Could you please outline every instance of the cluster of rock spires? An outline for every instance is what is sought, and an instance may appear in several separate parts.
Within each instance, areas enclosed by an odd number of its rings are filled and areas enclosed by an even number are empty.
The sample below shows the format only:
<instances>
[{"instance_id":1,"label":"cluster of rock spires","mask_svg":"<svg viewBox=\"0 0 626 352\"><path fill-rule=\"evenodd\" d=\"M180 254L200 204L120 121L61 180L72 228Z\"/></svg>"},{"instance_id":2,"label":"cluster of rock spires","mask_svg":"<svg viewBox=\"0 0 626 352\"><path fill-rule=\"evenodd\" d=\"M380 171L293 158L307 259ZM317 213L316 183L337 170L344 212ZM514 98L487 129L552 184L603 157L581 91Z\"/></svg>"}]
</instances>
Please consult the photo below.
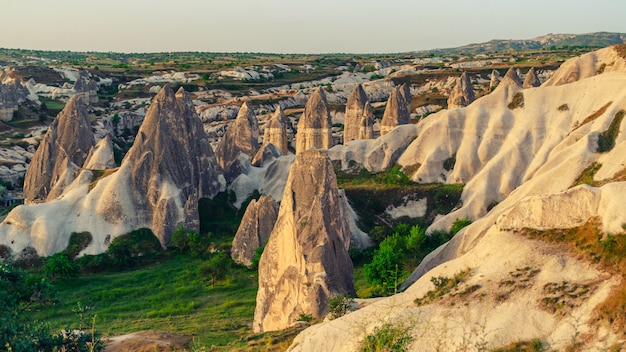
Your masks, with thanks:
<instances>
[{"instance_id":1,"label":"cluster of rock spires","mask_svg":"<svg viewBox=\"0 0 626 352\"><path fill-rule=\"evenodd\" d=\"M73 88L77 95L82 97L86 103L90 104L94 104L98 102L98 98L97 93L98 88L97 83L93 80L82 74L75 83Z\"/></svg>"},{"instance_id":2,"label":"cluster of rock spires","mask_svg":"<svg viewBox=\"0 0 626 352\"><path fill-rule=\"evenodd\" d=\"M408 124L410 117L410 111L411 95L409 85L403 84L399 86L396 86L392 91L388 100L380 125L380 135L385 135L399 125Z\"/></svg>"},{"instance_id":3,"label":"cluster of rock spires","mask_svg":"<svg viewBox=\"0 0 626 352\"><path fill-rule=\"evenodd\" d=\"M371 105L365 92L361 84L358 84L347 100L344 125L344 144L346 144L353 140L364 139L373 139L373 113Z\"/></svg>"},{"instance_id":4,"label":"cluster of rock spires","mask_svg":"<svg viewBox=\"0 0 626 352\"><path fill-rule=\"evenodd\" d=\"M301 314L309 314L315 317L323 317L326 313L328 298L338 294L355 294L353 283L353 266L347 250L350 244L350 234L345 221L340 217L341 207L333 166L325 151L309 150L297 154L296 159L291 168L278 214L278 218L259 262L259 286L253 326L255 332L278 330L286 328L296 321Z\"/></svg>"},{"instance_id":5,"label":"cluster of rock spires","mask_svg":"<svg viewBox=\"0 0 626 352\"><path fill-rule=\"evenodd\" d=\"M326 96L322 87L317 87L314 92L305 105L304 111L297 125L296 148L296 155L311 148L319 148L328 149L334 145L332 134L332 122Z\"/></svg>"},{"instance_id":6,"label":"cluster of rock spires","mask_svg":"<svg viewBox=\"0 0 626 352\"><path fill-rule=\"evenodd\" d=\"M270 156L274 157L280 155L288 155L288 139L287 135L288 127L287 129L288 123L283 113L282 109L279 105L272 117L266 124L264 129L263 142L257 153L252 160L252 165L259 166Z\"/></svg>"},{"instance_id":7,"label":"cluster of rock spires","mask_svg":"<svg viewBox=\"0 0 626 352\"><path fill-rule=\"evenodd\" d=\"M448 109L459 108L466 107L475 100L475 95L470 78L467 72L463 72L460 77L456 81L456 83L447 101L448 105Z\"/></svg>"},{"instance_id":8,"label":"cluster of rock spires","mask_svg":"<svg viewBox=\"0 0 626 352\"><path fill-rule=\"evenodd\" d=\"M84 164L91 149L96 144L88 116L87 108L81 96L75 95L67 103L65 107L52 123L34 155L25 175L24 186L24 199L26 204L48 201L57 198L63 191L66 186L73 181L79 170Z\"/></svg>"}]
</instances>

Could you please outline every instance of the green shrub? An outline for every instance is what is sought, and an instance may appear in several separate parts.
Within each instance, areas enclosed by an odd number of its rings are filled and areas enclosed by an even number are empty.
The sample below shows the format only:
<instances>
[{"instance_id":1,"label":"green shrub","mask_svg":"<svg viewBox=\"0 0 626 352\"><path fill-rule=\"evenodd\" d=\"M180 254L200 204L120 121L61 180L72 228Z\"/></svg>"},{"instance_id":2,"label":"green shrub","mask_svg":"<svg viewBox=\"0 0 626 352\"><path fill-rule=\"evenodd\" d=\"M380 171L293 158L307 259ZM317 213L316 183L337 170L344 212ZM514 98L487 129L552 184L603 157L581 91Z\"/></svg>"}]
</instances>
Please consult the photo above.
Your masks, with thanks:
<instances>
[{"instance_id":1,"label":"green shrub","mask_svg":"<svg viewBox=\"0 0 626 352\"><path fill-rule=\"evenodd\" d=\"M313 316L309 314L301 313L299 316L298 321L311 322L313 320Z\"/></svg>"},{"instance_id":2,"label":"green shrub","mask_svg":"<svg viewBox=\"0 0 626 352\"><path fill-rule=\"evenodd\" d=\"M68 257L72 260L83 250L89 246L92 242L93 238L90 232L84 231L86 232L73 232L71 233L68 245L64 252Z\"/></svg>"},{"instance_id":3,"label":"green shrub","mask_svg":"<svg viewBox=\"0 0 626 352\"><path fill-rule=\"evenodd\" d=\"M460 219L456 219L453 223L450 229L450 234L453 236L465 227L471 224L473 222L468 218L467 217Z\"/></svg>"},{"instance_id":4,"label":"green shrub","mask_svg":"<svg viewBox=\"0 0 626 352\"><path fill-rule=\"evenodd\" d=\"M517 92L513 97L512 101L508 104L508 108L512 110L515 109L524 107L524 96L522 92Z\"/></svg>"},{"instance_id":5,"label":"green shrub","mask_svg":"<svg viewBox=\"0 0 626 352\"><path fill-rule=\"evenodd\" d=\"M328 300L328 311L331 319L335 319L345 315L351 310L354 303L354 299L350 296L345 294L340 294L332 297Z\"/></svg>"},{"instance_id":6,"label":"green shrub","mask_svg":"<svg viewBox=\"0 0 626 352\"><path fill-rule=\"evenodd\" d=\"M452 171L456 163L456 153L454 153L450 158L446 159L443 163L443 168L447 171Z\"/></svg>"},{"instance_id":7,"label":"green shrub","mask_svg":"<svg viewBox=\"0 0 626 352\"><path fill-rule=\"evenodd\" d=\"M364 273L366 281L371 285L378 285L383 287L383 290L387 295L395 293L396 288L400 282L403 274L402 269L402 260L406 249L405 238L396 233L386 238L380 243L379 248L375 251L371 262L364 265Z\"/></svg>"},{"instance_id":8,"label":"green shrub","mask_svg":"<svg viewBox=\"0 0 626 352\"><path fill-rule=\"evenodd\" d=\"M626 113L626 110L620 110L614 117L608 129L598 135L598 142L597 153L604 153L612 150L615 145L615 140L619 133L619 129L621 125L623 118Z\"/></svg>"},{"instance_id":9,"label":"green shrub","mask_svg":"<svg viewBox=\"0 0 626 352\"><path fill-rule=\"evenodd\" d=\"M375 330L372 334L366 336L363 342L362 347L360 350L364 352L406 352L412 339L409 328L402 325L394 325L387 323Z\"/></svg>"},{"instance_id":10,"label":"green shrub","mask_svg":"<svg viewBox=\"0 0 626 352\"><path fill-rule=\"evenodd\" d=\"M79 272L81 268L76 263L72 261L66 253L61 252L55 254L51 256L46 259L45 270L46 276L54 283L57 279L74 278L78 277Z\"/></svg>"},{"instance_id":11,"label":"green shrub","mask_svg":"<svg viewBox=\"0 0 626 352\"><path fill-rule=\"evenodd\" d=\"M136 258L148 254L160 252L162 249L161 245L159 241L150 229L142 228L117 237L111 241L106 253L110 260L112 265L118 268L124 268L132 266L136 263Z\"/></svg>"},{"instance_id":12,"label":"green shrub","mask_svg":"<svg viewBox=\"0 0 626 352\"><path fill-rule=\"evenodd\" d=\"M229 271L232 266L232 260L226 253L222 252L216 252L209 261L200 268L200 274L206 279L210 278L213 287L217 281L225 278Z\"/></svg>"}]
</instances>

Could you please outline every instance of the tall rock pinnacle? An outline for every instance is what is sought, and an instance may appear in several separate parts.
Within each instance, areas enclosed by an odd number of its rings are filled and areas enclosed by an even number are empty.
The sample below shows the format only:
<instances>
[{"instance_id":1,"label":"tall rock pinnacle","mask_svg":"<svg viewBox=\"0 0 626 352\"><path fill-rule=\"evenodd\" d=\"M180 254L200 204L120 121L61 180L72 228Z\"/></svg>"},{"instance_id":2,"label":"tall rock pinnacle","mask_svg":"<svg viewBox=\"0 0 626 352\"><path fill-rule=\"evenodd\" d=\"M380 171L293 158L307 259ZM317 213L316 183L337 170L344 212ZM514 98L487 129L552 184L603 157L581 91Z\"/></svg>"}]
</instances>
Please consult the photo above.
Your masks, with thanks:
<instances>
[{"instance_id":1,"label":"tall rock pinnacle","mask_svg":"<svg viewBox=\"0 0 626 352\"><path fill-rule=\"evenodd\" d=\"M259 262L259 287L253 325L254 332L278 330L286 328L298 319L300 314L309 314L315 317L321 317L326 313L328 298L338 294L354 294L353 267L346 249L351 237L341 218L341 207L336 180L332 165L327 155L322 151L310 150L298 154L289 174L277 221Z\"/></svg>"},{"instance_id":2,"label":"tall rock pinnacle","mask_svg":"<svg viewBox=\"0 0 626 352\"><path fill-rule=\"evenodd\" d=\"M522 87L522 83L516 70L512 66L507 72L501 82L501 83L507 81L510 83L508 84L513 84L521 88Z\"/></svg>"},{"instance_id":3,"label":"tall rock pinnacle","mask_svg":"<svg viewBox=\"0 0 626 352\"><path fill-rule=\"evenodd\" d=\"M278 213L278 205L270 195L263 195L257 200L252 200L247 207L239 227L232 242L231 256L235 262L246 265L251 265L256 249L265 245L274 227Z\"/></svg>"},{"instance_id":4,"label":"tall rock pinnacle","mask_svg":"<svg viewBox=\"0 0 626 352\"><path fill-rule=\"evenodd\" d=\"M373 110L371 105L369 101L365 105L363 115L360 121L359 130L358 134L357 139L373 139L374 137L373 129L374 119Z\"/></svg>"},{"instance_id":5,"label":"tall rock pinnacle","mask_svg":"<svg viewBox=\"0 0 626 352\"><path fill-rule=\"evenodd\" d=\"M490 87L489 85L490 90L494 90L497 86L500 81L500 75L499 71L493 69L490 78Z\"/></svg>"},{"instance_id":6,"label":"tall rock pinnacle","mask_svg":"<svg viewBox=\"0 0 626 352\"><path fill-rule=\"evenodd\" d=\"M362 124L362 120L367 118L365 106L369 101L367 96L361 84L358 84L348 98L346 106L344 128L344 144L346 144L353 140L363 138L359 138L360 134L360 129ZM371 113L371 106L370 111Z\"/></svg>"},{"instance_id":7,"label":"tall rock pinnacle","mask_svg":"<svg viewBox=\"0 0 626 352\"><path fill-rule=\"evenodd\" d=\"M322 148L327 149L333 146L332 129L332 122L329 111L328 105L324 91L321 87L318 87L306 103L304 111L300 119L297 127L296 146L296 155L311 148Z\"/></svg>"},{"instance_id":8,"label":"tall rock pinnacle","mask_svg":"<svg viewBox=\"0 0 626 352\"><path fill-rule=\"evenodd\" d=\"M469 75L464 71L458 79L457 78L456 84L451 93L448 99L448 109L459 108L465 107L475 100L475 96L474 92Z\"/></svg>"},{"instance_id":9,"label":"tall rock pinnacle","mask_svg":"<svg viewBox=\"0 0 626 352\"><path fill-rule=\"evenodd\" d=\"M148 224L162 244L168 244L171 233L178 227L182 226L189 230L199 230L198 199L204 197L211 197L218 193L220 188L215 157L202 125L189 96L182 88L175 94L169 87L164 87L155 97L147 112L133 145L124 158L119 171L120 181L133 185L127 200L133 204L109 204L108 213L123 214L123 208L132 207L137 218L136 223L140 225Z\"/></svg>"},{"instance_id":10,"label":"tall rock pinnacle","mask_svg":"<svg viewBox=\"0 0 626 352\"><path fill-rule=\"evenodd\" d=\"M84 163L90 150L95 144L95 140L88 117L87 106L80 97L76 96L69 99L65 107L58 115L49 128L33 157L25 175L24 186L24 194L25 204L47 201L50 193L58 181L63 178L67 184L76 176L66 174L66 172L76 172Z\"/></svg>"},{"instance_id":11,"label":"tall rock pinnacle","mask_svg":"<svg viewBox=\"0 0 626 352\"><path fill-rule=\"evenodd\" d=\"M397 126L400 125L409 123L410 115L409 106L411 98L410 93L407 86L403 84L394 88L390 94L380 126L380 134L382 135L386 134Z\"/></svg>"},{"instance_id":12,"label":"tall rock pinnacle","mask_svg":"<svg viewBox=\"0 0 626 352\"><path fill-rule=\"evenodd\" d=\"M243 153L249 156L251 160L253 159L259 149L259 137L260 135L257 118L247 103L244 103L239 111L235 120L230 126L216 147L215 154L219 165L226 174L230 174L231 165L237 161L240 153ZM238 175L232 174L232 179Z\"/></svg>"}]
</instances>

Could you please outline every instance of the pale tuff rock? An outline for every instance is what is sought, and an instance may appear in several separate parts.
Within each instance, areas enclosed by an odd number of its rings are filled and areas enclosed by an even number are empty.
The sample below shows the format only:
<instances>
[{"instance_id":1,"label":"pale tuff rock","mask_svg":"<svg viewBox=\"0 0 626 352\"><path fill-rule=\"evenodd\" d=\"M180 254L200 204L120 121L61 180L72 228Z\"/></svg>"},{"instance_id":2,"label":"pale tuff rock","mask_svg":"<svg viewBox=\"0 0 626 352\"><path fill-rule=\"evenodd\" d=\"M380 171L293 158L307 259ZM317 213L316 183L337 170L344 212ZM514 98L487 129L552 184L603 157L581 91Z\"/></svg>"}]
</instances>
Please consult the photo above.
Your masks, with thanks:
<instances>
[{"instance_id":1,"label":"pale tuff rock","mask_svg":"<svg viewBox=\"0 0 626 352\"><path fill-rule=\"evenodd\" d=\"M475 96L474 92L469 75L465 72L463 72L460 77L456 80L456 84L453 89L448 99L448 109L461 108L467 106L475 100Z\"/></svg>"},{"instance_id":2,"label":"pale tuff rock","mask_svg":"<svg viewBox=\"0 0 626 352\"><path fill-rule=\"evenodd\" d=\"M369 101L365 105L363 115L360 121L358 135L356 139L373 139L374 137L373 127L374 123L374 119L373 110L371 105Z\"/></svg>"},{"instance_id":3,"label":"pale tuff rock","mask_svg":"<svg viewBox=\"0 0 626 352\"><path fill-rule=\"evenodd\" d=\"M489 85L490 90L492 90L496 88L500 81L500 75L499 71L495 70L493 70L490 77L490 87Z\"/></svg>"},{"instance_id":4,"label":"pale tuff rock","mask_svg":"<svg viewBox=\"0 0 626 352\"><path fill-rule=\"evenodd\" d=\"M333 146L332 129L332 122L325 94L323 88L318 87L306 103L304 111L298 123L296 139L296 155L311 148L318 148L328 149Z\"/></svg>"},{"instance_id":5,"label":"pale tuff rock","mask_svg":"<svg viewBox=\"0 0 626 352\"><path fill-rule=\"evenodd\" d=\"M390 94L380 126L380 132L381 136L386 134L397 126L409 123L410 113L409 109L410 97L410 92L405 84L394 88Z\"/></svg>"},{"instance_id":6,"label":"pale tuff rock","mask_svg":"<svg viewBox=\"0 0 626 352\"><path fill-rule=\"evenodd\" d=\"M354 294L352 263L347 251L350 239L345 222L341 220L341 203L332 165L325 152L312 150L298 154L290 172L278 215L278 219L263 253L259 265L259 287L253 327L255 332L278 330L286 328L298 319L300 314L309 314L315 317L322 317L326 312L328 298L338 294Z\"/></svg>"},{"instance_id":7,"label":"pale tuff rock","mask_svg":"<svg viewBox=\"0 0 626 352\"><path fill-rule=\"evenodd\" d=\"M287 121L279 104L271 119L266 123L264 131L263 143L258 151L252 160L252 165L256 166L260 166L267 160L288 154L287 131Z\"/></svg>"},{"instance_id":8,"label":"pale tuff rock","mask_svg":"<svg viewBox=\"0 0 626 352\"><path fill-rule=\"evenodd\" d=\"M371 126L373 125L373 116L368 117L366 107L369 103L368 98L361 84L358 84L348 98L346 106L344 125L344 145L355 139L367 139L372 138L361 138L362 135L361 130L364 123L363 121L369 118L369 121L366 121L365 124ZM371 115L371 104L368 111Z\"/></svg>"},{"instance_id":9,"label":"pale tuff rock","mask_svg":"<svg viewBox=\"0 0 626 352\"><path fill-rule=\"evenodd\" d=\"M113 168L116 166L115 164L112 141L107 134L103 139L98 142L90 151L86 159L84 166L85 169L96 170L103 170Z\"/></svg>"},{"instance_id":10,"label":"pale tuff rock","mask_svg":"<svg viewBox=\"0 0 626 352\"><path fill-rule=\"evenodd\" d=\"M626 58L619 54L618 49L623 46L616 45L585 54L568 60L562 64L559 68L543 85L546 86L557 86L571 83L600 74L615 71L622 71L626 69Z\"/></svg>"},{"instance_id":11,"label":"pale tuff rock","mask_svg":"<svg viewBox=\"0 0 626 352\"><path fill-rule=\"evenodd\" d=\"M24 186L24 198L26 204L50 200L49 194L56 184L68 170L74 170L82 167L90 150L95 144L94 137L88 117L87 107L80 97L76 96L71 98L63 109L52 123L34 155L25 175ZM72 180L75 175L71 172L62 178L67 182Z\"/></svg>"},{"instance_id":12,"label":"pale tuff rock","mask_svg":"<svg viewBox=\"0 0 626 352\"><path fill-rule=\"evenodd\" d=\"M171 233L178 227L182 226L189 230L199 230L198 199L205 197L210 198L219 192L218 176L214 154L189 96L182 88L175 94L169 87L165 87L155 97L138 132L135 142L124 158L118 174L128 176L117 181L133 185L129 200L136 215L136 223L148 225L163 245L168 244ZM130 205L111 202L106 212L114 214L123 214L122 209Z\"/></svg>"},{"instance_id":13,"label":"pale tuff rock","mask_svg":"<svg viewBox=\"0 0 626 352\"><path fill-rule=\"evenodd\" d=\"M24 87L18 79L13 79L3 83L0 82L0 120L5 121L11 121L13 118L14 112L18 110L18 104L26 100L26 99L29 94L28 90Z\"/></svg>"},{"instance_id":14,"label":"pale tuff rock","mask_svg":"<svg viewBox=\"0 0 626 352\"><path fill-rule=\"evenodd\" d=\"M242 153L253 159L259 149L259 135L260 135L257 118L247 103L244 103L239 111L235 120L228 128L225 134L219 142L215 150L215 155L220 166L229 180L236 178L241 172L238 162L239 155Z\"/></svg>"},{"instance_id":15,"label":"pale tuff rock","mask_svg":"<svg viewBox=\"0 0 626 352\"><path fill-rule=\"evenodd\" d=\"M512 66L507 72L501 82L501 84L505 82L507 82L507 84L511 84L516 86L518 87L522 87L522 82L519 77L519 76L516 71Z\"/></svg>"},{"instance_id":16,"label":"pale tuff rock","mask_svg":"<svg viewBox=\"0 0 626 352\"><path fill-rule=\"evenodd\" d=\"M257 248L264 246L272 231L278 215L278 204L271 196L263 195L257 200L252 200L247 207L232 243L231 256L235 262L248 266L251 265Z\"/></svg>"},{"instance_id":17,"label":"pale tuff rock","mask_svg":"<svg viewBox=\"0 0 626 352\"><path fill-rule=\"evenodd\" d=\"M76 93L75 95L81 96L86 103L93 104L98 102L97 91L98 87L96 82L92 79L87 79L89 78L81 73L81 76L77 80L74 85L73 89Z\"/></svg>"},{"instance_id":18,"label":"pale tuff rock","mask_svg":"<svg viewBox=\"0 0 626 352\"><path fill-rule=\"evenodd\" d=\"M541 84L538 77L537 76L535 70L531 67L527 73L525 79L523 83L523 88L530 88L539 87Z\"/></svg>"}]
</instances>

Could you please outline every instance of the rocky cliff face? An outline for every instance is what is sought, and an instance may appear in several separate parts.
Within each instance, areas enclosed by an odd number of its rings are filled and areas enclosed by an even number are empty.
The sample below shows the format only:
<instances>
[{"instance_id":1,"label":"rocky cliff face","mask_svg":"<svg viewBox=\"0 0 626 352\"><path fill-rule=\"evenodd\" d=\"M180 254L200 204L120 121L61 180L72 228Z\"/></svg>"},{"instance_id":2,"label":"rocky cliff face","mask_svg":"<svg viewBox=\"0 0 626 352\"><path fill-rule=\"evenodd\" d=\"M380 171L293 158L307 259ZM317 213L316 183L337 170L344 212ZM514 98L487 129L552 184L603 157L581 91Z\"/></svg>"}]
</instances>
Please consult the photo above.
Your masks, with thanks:
<instances>
[{"instance_id":1,"label":"rocky cliff face","mask_svg":"<svg viewBox=\"0 0 626 352\"><path fill-rule=\"evenodd\" d=\"M463 72L457 80L455 85L448 99L448 109L460 108L465 107L475 100L475 96L473 87L472 87L470 78L467 72Z\"/></svg>"},{"instance_id":2,"label":"rocky cliff face","mask_svg":"<svg viewBox=\"0 0 626 352\"><path fill-rule=\"evenodd\" d=\"M57 182L62 178L67 181L71 181L75 176L74 170L82 167L90 150L95 144L94 137L88 117L87 107L80 97L72 97L53 122L34 155L25 175L24 186L24 194L25 204L50 200L49 194Z\"/></svg>"},{"instance_id":3,"label":"rocky cliff face","mask_svg":"<svg viewBox=\"0 0 626 352\"><path fill-rule=\"evenodd\" d=\"M523 88L530 88L539 87L541 84L537 75L536 74L535 69L531 67L527 73L523 83Z\"/></svg>"},{"instance_id":4,"label":"rocky cliff face","mask_svg":"<svg viewBox=\"0 0 626 352\"><path fill-rule=\"evenodd\" d=\"M347 100L345 115L344 130L344 145L355 139L364 139L360 137L361 126L363 125L362 119L363 120L367 118L365 106L370 102L361 84L358 84ZM371 111L371 105L370 107L370 113Z\"/></svg>"},{"instance_id":5,"label":"rocky cliff face","mask_svg":"<svg viewBox=\"0 0 626 352\"><path fill-rule=\"evenodd\" d=\"M236 119L230 126L216 147L215 154L218 163L229 179L234 179L239 173L237 163L240 153L247 155L252 160L256 154L259 148L259 138L260 134L257 119L251 108L245 102L239 111Z\"/></svg>"},{"instance_id":6,"label":"rocky cliff face","mask_svg":"<svg viewBox=\"0 0 626 352\"><path fill-rule=\"evenodd\" d=\"M323 88L318 87L306 103L304 111L298 123L296 139L296 155L311 148L322 148L327 149L333 146L332 129L332 123L326 98Z\"/></svg>"},{"instance_id":7,"label":"rocky cliff face","mask_svg":"<svg viewBox=\"0 0 626 352\"><path fill-rule=\"evenodd\" d=\"M347 252L350 236L346 232L345 222L341 221L341 205L332 165L325 152L312 150L298 154L290 172L276 223L259 263L259 286L253 328L257 332L284 329L297 320L301 313L310 314L315 317L322 317L326 312L328 298L337 294L354 293L352 263Z\"/></svg>"},{"instance_id":8,"label":"rocky cliff face","mask_svg":"<svg viewBox=\"0 0 626 352\"><path fill-rule=\"evenodd\" d=\"M235 262L248 266L252 264L251 260L254 256L257 248L264 246L270 235L275 225L278 214L278 204L271 196L263 195L258 200L252 200L247 207L239 227L232 243L231 256Z\"/></svg>"},{"instance_id":9,"label":"rocky cliff face","mask_svg":"<svg viewBox=\"0 0 626 352\"><path fill-rule=\"evenodd\" d=\"M384 135L399 125L408 124L410 116L409 106L410 100L410 92L407 91L408 86L402 85L394 88L390 94L380 126L380 134Z\"/></svg>"}]
</instances>

